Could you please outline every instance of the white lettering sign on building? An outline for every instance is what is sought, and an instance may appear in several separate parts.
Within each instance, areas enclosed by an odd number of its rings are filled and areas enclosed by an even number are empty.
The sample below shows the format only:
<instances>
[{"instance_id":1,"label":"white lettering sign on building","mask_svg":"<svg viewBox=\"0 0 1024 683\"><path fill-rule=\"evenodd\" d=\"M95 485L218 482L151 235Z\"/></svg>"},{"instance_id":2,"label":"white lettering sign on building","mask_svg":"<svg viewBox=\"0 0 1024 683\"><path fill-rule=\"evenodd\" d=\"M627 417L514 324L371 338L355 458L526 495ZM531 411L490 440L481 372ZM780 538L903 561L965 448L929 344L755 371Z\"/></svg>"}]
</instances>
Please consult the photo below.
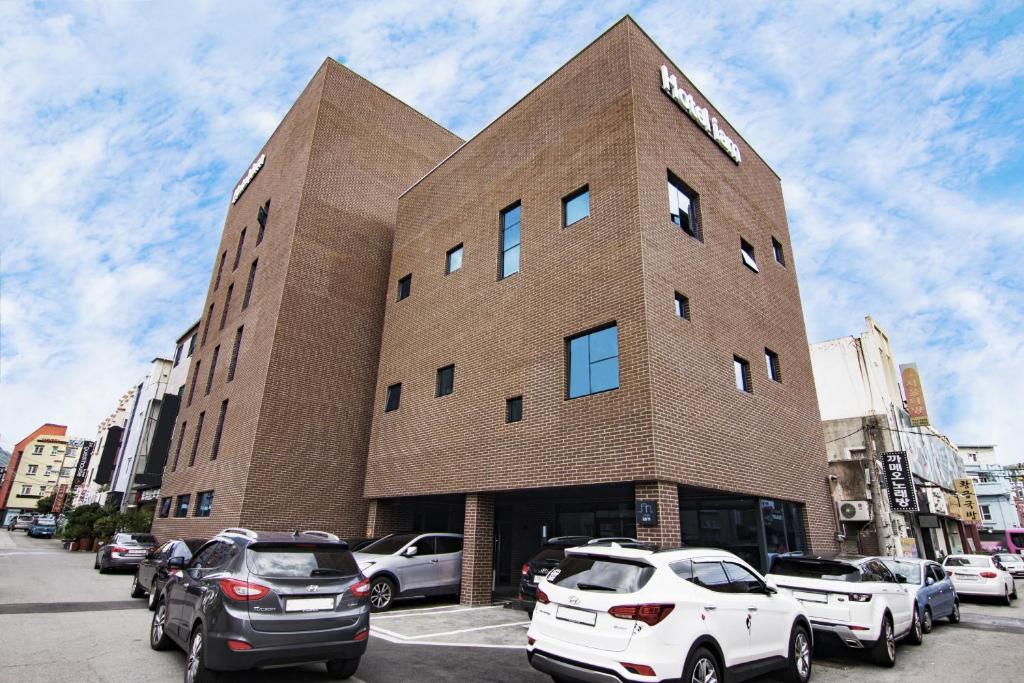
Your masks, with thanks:
<instances>
[{"instance_id":1,"label":"white lettering sign on building","mask_svg":"<svg viewBox=\"0 0 1024 683\"><path fill-rule=\"evenodd\" d=\"M256 175L264 165L266 156L265 154L261 154L252 164L245 175L236 187L233 193L232 200L232 204L235 204Z\"/></svg>"},{"instance_id":2,"label":"white lettering sign on building","mask_svg":"<svg viewBox=\"0 0 1024 683\"><path fill-rule=\"evenodd\" d=\"M741 163L741 154L739 146L726 134L723 128L719 127L716 117L710 116L708 109L699 106L693 96L679 87L676 75L670 74L666 65L661 66L661 80L662 90L685 112L733 159L736 164Z\"/></svg>"}]
</instances>

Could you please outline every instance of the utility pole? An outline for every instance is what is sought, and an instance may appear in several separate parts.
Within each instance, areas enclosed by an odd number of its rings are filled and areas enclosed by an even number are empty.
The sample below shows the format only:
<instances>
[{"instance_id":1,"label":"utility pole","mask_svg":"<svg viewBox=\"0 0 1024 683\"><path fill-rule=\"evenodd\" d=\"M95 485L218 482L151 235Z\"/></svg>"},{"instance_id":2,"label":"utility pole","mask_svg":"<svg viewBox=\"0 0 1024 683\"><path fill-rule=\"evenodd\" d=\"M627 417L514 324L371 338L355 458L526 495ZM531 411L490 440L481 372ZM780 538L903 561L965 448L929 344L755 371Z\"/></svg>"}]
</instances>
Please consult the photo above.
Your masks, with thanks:
<instances>
[{"instance_id":1,"label":"utility pole","mask_svg":"<svg viewBox=\"0 0 1024 683\"><path fill-rule=\"evenodd\" d=\"M884 468L879 458L879 445L884 443L882 431L879 427L877 417L870 416L864 418L865 452L870 471L870 483L872 495L872 507L879 551L882 556L895 556L899 554L892 526L890 509L887 496L881 485L881 478L884 474Z\"/></svg>"}]
</instances>

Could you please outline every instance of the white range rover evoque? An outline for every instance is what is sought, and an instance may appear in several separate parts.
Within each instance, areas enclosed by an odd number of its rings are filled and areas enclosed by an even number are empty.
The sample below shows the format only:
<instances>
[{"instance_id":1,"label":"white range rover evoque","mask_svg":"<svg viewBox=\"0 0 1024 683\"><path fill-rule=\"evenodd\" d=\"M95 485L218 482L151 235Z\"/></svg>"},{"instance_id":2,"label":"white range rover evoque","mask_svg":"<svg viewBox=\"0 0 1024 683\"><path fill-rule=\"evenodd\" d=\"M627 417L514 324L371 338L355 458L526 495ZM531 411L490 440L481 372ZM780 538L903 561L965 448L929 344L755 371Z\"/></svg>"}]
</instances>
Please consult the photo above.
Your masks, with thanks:
<instances>
[{"instance_id":1,"label":"white range rover evoque","mask_svg":"<svg viewBox=\"0 0 1024 683\"><path fill-rule=\"evenodd\" d=\"M738 680L778 670L792 683L806 683L811 677L812 628L800 602L771 588L759 574L736 555L715 549L640 550L613 545L568 548L564 561L538 584L537 601L528 635L528 655L531 666L558 681L606 682L683 680L687 683Z\"/></svg>"}]
</instances>

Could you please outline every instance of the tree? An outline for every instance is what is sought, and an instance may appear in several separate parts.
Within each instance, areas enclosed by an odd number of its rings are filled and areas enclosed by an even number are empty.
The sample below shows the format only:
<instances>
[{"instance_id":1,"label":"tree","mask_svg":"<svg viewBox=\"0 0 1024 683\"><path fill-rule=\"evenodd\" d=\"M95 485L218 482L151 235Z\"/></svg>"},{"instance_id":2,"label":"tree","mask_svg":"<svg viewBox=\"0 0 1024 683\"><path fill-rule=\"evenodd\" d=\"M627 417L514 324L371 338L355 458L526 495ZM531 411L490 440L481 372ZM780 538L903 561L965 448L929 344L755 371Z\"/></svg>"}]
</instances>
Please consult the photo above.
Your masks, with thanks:
<instances>
[{"instance_id":1,"label":"tree","mask_svg":"<svg viewBox=\"0 0 1024 683\"><path fill-rule=\"evenodd\" d=\"M47 496L42 498L37 501L36 511L40 514L49 514L52 512L55 502L56 492L52 492Z\"/></svg>"}]
</instances>

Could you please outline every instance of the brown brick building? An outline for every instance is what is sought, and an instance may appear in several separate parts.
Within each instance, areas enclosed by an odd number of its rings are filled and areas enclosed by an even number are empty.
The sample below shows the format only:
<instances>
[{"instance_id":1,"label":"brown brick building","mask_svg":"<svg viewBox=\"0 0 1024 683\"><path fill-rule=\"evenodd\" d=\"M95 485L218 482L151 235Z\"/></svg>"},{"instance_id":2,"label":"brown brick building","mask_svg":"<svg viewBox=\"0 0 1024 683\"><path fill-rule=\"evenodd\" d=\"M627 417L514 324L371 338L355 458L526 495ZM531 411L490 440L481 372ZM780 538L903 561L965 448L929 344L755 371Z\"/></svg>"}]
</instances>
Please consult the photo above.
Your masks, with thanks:
<instances>
[{"instance_id":1,"label":"brown brick building","mask_svg":"<svg viewBox=\"0 0 1024 683\"><path fill-rule=\"evenodd\" d=\"M369 534L407 527L466 531L462 599L471 603L489 599L493 587L517 582L518 568L547 536L567 534L636 535L664 542L724 546L762 565L779 550L833 546L835 529L826 482L824 447L780 182L776 175L632 20L622 20L400 196L364 494L371 500ZM657 524L637 525L637 501L657 502ZM679 86L678 104L662 86ZM451 253L461 267L448 273Z\"/></svg>"},{"instance_id":2,"label":"brown brick building","mask_svg":"<svg viewBox=\"0 0 1024 683\"><path fill-rule=\"evenodd\" d=\"M362 535L366 525L366 506L362 493L397 196L458 146L462 140L331 59L324 62L243 177L230 204L213 269L195 351L165 471L154 530L157 536L210 534L227 526L242 525L266 529L329 528L348 535Z\"/></svg>"}]
</instances>

